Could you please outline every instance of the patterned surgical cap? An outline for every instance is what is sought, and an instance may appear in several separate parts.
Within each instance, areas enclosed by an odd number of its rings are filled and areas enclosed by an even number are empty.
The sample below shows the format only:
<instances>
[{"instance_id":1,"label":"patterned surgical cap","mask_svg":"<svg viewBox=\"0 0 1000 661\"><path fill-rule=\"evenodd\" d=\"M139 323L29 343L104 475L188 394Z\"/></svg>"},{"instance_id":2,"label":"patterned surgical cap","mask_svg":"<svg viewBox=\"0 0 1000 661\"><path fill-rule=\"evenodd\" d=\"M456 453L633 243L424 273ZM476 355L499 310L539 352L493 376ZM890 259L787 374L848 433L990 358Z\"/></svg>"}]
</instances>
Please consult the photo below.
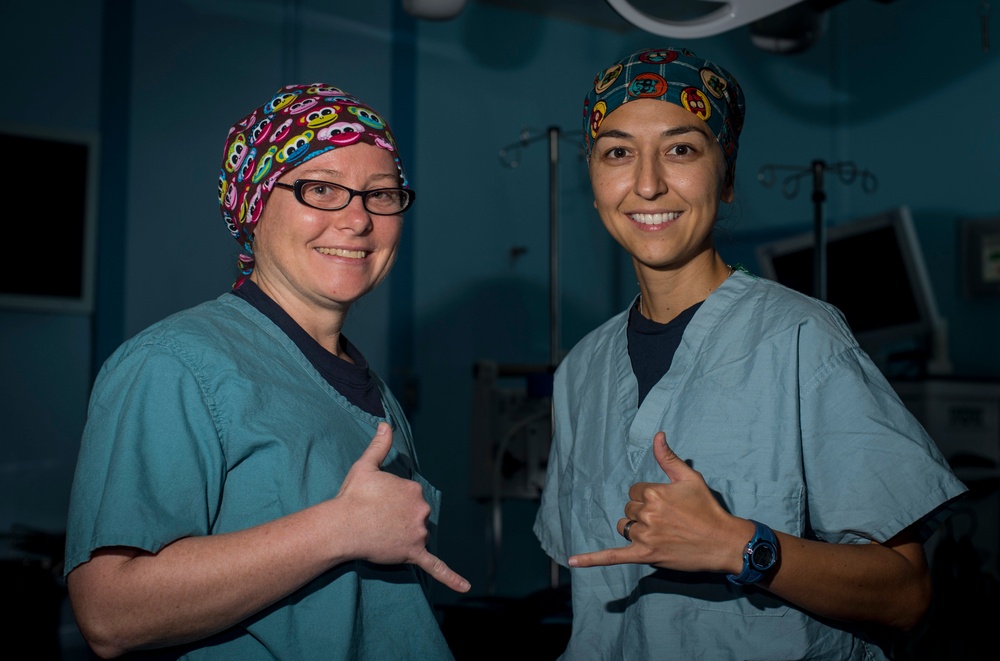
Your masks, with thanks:
<instances>
[{"instance_id":1,"label":"patterned surgical cap","mask_svg":"<svg viewBox=\"0 0 1000 661\"><path fill-rule=\"evenodd\" d=\"M333 86L316 83L308 85L290 85L279 89L269 101L239 121L229 130L218 185L218 193L222 214L232 235L240 244L243 252L239 256L240 277L233 286L238 288L252 272L254 266L253 249L253 232L275 183L282 174L327 151L359 142L364 142L391 151L398 169L402 188L409 188L394 138L387 123L379 114L353 96Z\"/></svg>"},{"instance_id":2,"label":"patterned surgical cap","mask_svg":"<svg viewBox=\"0 0 1000 661\"><path fill-rule=\"evenodd\" d=\"M662 100L685 108L706 122L722 149L730 174L734 170L738 147L738 139L744 122L745 104L743 93L734 76L714 63L698 57L688 49L663 48L637 51L597 74L593 85L585 98L583 125L587 153L589 157L602 120L626 102L642 98Z\"/></svg>"}]
</instances>

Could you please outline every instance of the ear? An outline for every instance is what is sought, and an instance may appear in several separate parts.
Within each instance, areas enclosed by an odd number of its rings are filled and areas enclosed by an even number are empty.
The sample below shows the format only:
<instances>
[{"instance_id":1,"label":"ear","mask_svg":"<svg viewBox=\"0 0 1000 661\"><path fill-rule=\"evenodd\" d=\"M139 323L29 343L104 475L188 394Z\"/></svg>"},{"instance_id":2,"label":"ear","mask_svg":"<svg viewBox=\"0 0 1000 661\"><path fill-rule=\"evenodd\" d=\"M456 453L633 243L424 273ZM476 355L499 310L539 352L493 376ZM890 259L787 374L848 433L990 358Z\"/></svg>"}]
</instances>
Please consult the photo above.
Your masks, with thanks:
<instances>
[{"instance_id":1,"label":"ear","mask_svg":"<svg viewBox=\"0 0 1000 661\"><path fill-rule=\"evenodd\" d=\"M728 204L732 203L735 198L734 184L735 174L735 164L731 168L727 168L724 178L722 190L720 198L723 202Z\"/></svg>"}]
</instances>

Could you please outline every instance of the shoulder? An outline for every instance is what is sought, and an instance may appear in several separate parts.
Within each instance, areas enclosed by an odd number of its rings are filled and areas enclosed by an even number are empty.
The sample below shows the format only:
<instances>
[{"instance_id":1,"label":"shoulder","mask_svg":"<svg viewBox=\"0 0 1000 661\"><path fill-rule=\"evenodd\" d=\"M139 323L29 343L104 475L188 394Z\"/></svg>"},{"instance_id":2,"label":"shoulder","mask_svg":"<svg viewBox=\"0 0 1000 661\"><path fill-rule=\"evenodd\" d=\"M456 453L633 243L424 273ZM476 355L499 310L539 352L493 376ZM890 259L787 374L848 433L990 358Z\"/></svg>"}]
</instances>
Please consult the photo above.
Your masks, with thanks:
<instances>
[{"instance_id":1,"label":"shoulder","mask_svg":"<svg viewBox=\"0 0 1000 661\"><path fill-rule=\"evenodd\" d=\"M268 326L273 326L269 320L244 301L228 294L224 294L216 299L173 314L151 325L124 342L108 359L103 367L102 372L114 369L125 363L133 364L149 355L171 356L182 363L202 363L215 354L238 355L253 351L250 347Z\"/></svg>"},{"instance_id":2,"label":"shoulder","mask_svg":"<svg viewBox=\"0 0 1000 661\"><path fill-rule=\"evenodd\" d=\"M715 321L703 346L707 352L715 352L723 361L727 355L755 356L755 362L766 366L766 374L773 377L779 369L790 379L793 373L801 384L801 393L816 392L840 382L846 390L868 389L872 385L880 390L888 388L880 371L859 344L842 312L828 303L763 278L754 278L745 275L741 279L742 291Z\"/></svg>"},{"instance_id":3,"label":"shoulder","mask_svg":"<svg viewBox=\"0 0 1000 661\"><path fill-rule=\"evenodd\" d=\"M618 342L624 342L626 337L628 309L617 314L589 332L574 345L561 362L557 372L575 371L586 368L593 364L595 356L603 356L610 355L610 349Z\"/></svg>"},{"instance_id":4,"label":"shoulder","mask_svg":"<svg viewBox=\"0 0 1000 661\"><path fill-rule=\"evenodd\" d=\"M238 341L247 335L255 333L262 324L273 325L266 317L245 301L229 294L224 294L217 298L173 314L148 327L125 344L133 346L152 343L179 343L197 341L201 343L214 344Z\"/></svg>"},{"instance_id":5,"label":"shoulder","mask_svg":"<svg viewBox=\"0 0 1000 661\"><path fill-rule=\"evenodd\" d=\"M193 336L214 337L219 330L237 328L245 325L255 313L260 316L252 306L245 301L227 293L214 299L175 313L153 324L136 335L131 342L138 343L177 336Z\"/></svg>"},{"instance_id":6,"label":"shoulder","mask_svg":"<svg viewBox=\"0 0 1000 661\"><path fill-rule=\"evenodd\" d=\"M738 277L743 286L743 294L736 298L737 305L751 308L757 311L779 319L785 318L794 319L804 317L812 317L836 324L840 324L844 318L841 312L831 305L814 297L802 293L771 280L756 276L741 273Z\"/></svg>"},{"instance_id":7,"label":"shoulder","mask_svg":"<svg viewBox=\"0 0 1000 661\"><path fill-rule=\"evenodd\" d=\"M828 303L799 292L773 281L745 273L738 273L732 280L731 285L718 293L729 293L729 304L720 321L720 326L734 325L738 328L758 331L757 337L793 334L796 338L815 340L824 338L832 343L852 348L857 347L857 343L843 313Z\"/></svg>"}]
</instances>

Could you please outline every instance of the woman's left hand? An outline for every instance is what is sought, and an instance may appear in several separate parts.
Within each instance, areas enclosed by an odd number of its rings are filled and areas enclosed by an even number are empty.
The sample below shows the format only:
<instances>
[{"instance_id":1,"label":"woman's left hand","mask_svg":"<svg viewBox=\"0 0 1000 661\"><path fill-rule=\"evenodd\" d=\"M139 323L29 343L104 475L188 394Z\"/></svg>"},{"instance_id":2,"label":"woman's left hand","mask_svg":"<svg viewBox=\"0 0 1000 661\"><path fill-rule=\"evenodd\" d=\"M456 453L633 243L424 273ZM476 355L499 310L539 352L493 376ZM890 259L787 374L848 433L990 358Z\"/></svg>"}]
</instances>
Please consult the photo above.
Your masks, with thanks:
<instances>
[{"instance_id":1,"label":"woman's left hand","mask_svg":"<svg viewBox=\"0 0 1000 661\"><path fill-rule=\"evenodd\" d=\"M654 456L668 479L668 483L637 482L629 490L629 500L624 509L625 517L617 522L617 531L623 535L626 523L633 521L629 528L630 543L626 546L571 556L568 561L571 567L585 567L633 563L647 564L680 571L708 571L737 573L741 572L743 547L755 528L749 521L732 516L721 507L700 473L689 466L670 449L666 442L665 432L660 431L654 437Z\"/></svg>"},{"instance_id":2,"label":"woman's left hand","mask_svg":"<svg viewBox=\"0 0 1000 661\"><path fill-rule=\"evenodd\" d=\"M930 605L931 583L918 522L883 543L834 543L803 539L775 530L781 550L780 569L757 584L779 597L819 616L839 620L873 622L908 631L919 623ZM629 530L630 543L626 546L571 556L568 565L579 568L632 563L683 571L705 571L738 574L742 570L744 548L754 532L754 523L726 513L709 489L701 474L687 465L667 445L663 431L654 436L654 455L670 483L637 483L630 488L624 517L617 522L618 533L624 535L625 524L632 520Z\"/></svg>"}]
</instances>

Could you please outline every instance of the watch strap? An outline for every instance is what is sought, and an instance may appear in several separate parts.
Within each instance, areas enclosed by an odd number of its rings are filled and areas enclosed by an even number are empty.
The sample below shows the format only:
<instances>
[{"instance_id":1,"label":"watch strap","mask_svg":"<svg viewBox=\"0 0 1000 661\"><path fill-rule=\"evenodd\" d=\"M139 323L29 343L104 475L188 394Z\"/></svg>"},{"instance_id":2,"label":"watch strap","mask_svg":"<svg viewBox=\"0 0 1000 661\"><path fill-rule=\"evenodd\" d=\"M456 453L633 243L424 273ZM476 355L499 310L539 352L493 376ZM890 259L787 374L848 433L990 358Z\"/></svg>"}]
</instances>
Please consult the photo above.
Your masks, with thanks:
<instances>
[{"instance_id":1,"label":"watch strap","mask_svg":"<svg viewBox=\"0 0 1000 661\"><path fill-rule=\"evenodd\" d=\"M754 535L747 544L744 551L744 563L742 572L738 575L728 573L727 578L732 582L738 585L754 584L763 578L767 572L777 564L778 552L778 546L775 534L769 527L755 520L750 520L755 526ZM759 545L765 545L770 547L770 560L766 567L754 566L753 557Z\"/></svg>"}]
</instances>

